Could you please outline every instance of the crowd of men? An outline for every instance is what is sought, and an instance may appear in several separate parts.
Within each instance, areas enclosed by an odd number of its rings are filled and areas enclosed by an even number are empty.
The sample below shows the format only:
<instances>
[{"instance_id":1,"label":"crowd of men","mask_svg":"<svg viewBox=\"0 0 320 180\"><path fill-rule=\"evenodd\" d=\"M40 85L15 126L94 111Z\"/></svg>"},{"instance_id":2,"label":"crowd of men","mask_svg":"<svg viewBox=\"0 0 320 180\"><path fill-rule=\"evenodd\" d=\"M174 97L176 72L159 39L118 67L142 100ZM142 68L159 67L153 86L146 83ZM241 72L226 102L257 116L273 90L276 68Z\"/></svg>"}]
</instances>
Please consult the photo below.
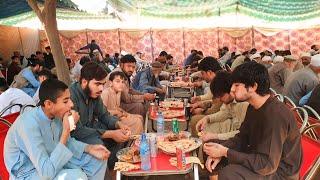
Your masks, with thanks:
<instances>
[{"instance_id":1,"label":"crowd of men","mask_svg":"<svg viewBox=\"0 0 320 180\"><path fill-rule=\"evenodd\" d=\"M5 142L4 153L5 164L12 179L53 179L66 178L101 179L114 177L113 168L117 160L116 153L125 146L132 134L141 134L148 106L158 95L162 100L168 92L162 82L169 80L170 74L174 74L179 65L175 64L174 58L164 50L148 67L138 68L137 63L142 57L140 51L134 56L130 54L116 54L112 59L108 56L103 57L103 53L94 40L92 43L80 49L90 49L90 56L85 56L76 62L67 59L73 82L69 87L54 76L54 59L48 46L45 54L37 52L35 56L27 60L16 52L7 66L9 71L6 78L0 78L0 111L11 104L33 105L35 107L23 112L9 129ZM183 67L189 76L196 80L191 85L204 91L191 99L191 132L194 137L200 136L204 143L199 153L200 159L205 162L209 177L221 179L298 179L302 160L301 140L296 121L290 109L271 95L270 87L280 94L288 96L297 105L308 104L318 112L320 106L319 89L320 59L319 46L312 46L312 50L295 57L288 51L269 51L259 52L255 49L245 52L232 52L226 47L219 50L219 57L205 56L201 51L193 50L183 63ZM69 125L70 116L75 120L75 129ZM11 108L4 115L12 113L19 110Z\"/></svg>"}]
</instances>

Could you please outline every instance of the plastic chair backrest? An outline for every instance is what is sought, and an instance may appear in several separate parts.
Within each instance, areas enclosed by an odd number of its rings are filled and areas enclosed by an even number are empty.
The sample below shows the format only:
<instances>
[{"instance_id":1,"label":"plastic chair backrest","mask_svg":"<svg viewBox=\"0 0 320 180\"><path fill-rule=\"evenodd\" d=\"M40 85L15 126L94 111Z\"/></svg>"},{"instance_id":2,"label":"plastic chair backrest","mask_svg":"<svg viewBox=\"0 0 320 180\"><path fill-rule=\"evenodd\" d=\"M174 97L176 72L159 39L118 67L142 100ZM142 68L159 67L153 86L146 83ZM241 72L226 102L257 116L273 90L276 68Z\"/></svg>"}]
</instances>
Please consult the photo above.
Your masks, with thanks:
<instances>
[{"instance_id":1,"label":"plastic chair backrest","mask_svg":"<svg viewBox=\"0 0 320 180\"><path fill-rule=\"evenodd\" d=\"M314 165L316 165L320 156L320 142L318 141L316 141L305 135L302 135L301 141L303 152L303 158L301 167L300 172L300 178L310 175L310 173L314 173L311 170ZM304 179L306 178L302 178Z\"/></svg>"},{"instance_id":2,"label":"plastic chair backrest","mask_svg":"<svg viewBox=\"0 0 320 180\"><path fill-rule=\"evenodd\" d=\"M8 106L3 109L0 113L0 117L2 117L4 113L11 109L12 108L16 106L19 106L20 110L20 112L23 106L22 104L12 104ZM14 114L13 112L12 114Z\"/></svg>"},{"instance_id":3,"label":"plastic chair backrest","mask_svg":"<svg viewBox=\"0 0 320 180\"><path fill-rule=\"evenodd\" d=\"M283 96L284 100L283 102L289 107L292 108L292 107L296 107L295 103L288 97L287 96Z\"/></svg>"},{"instance_id":4,"label":"plastic chair backrest","mask_svg":"<svg viewBox=\"0 0 320 180\"><path fill-rule=\"evenodd\" d=\"M0 119L0 173L0 179L4 180L8 180L9 179L9 175L6 169L4 162L3 150L4 146L4 142L7 132L9 129L11 125L11 123L5 119L1 118Z\"/></svg>"},{"instance_id":5,"label":"plastic chair backrest","mask_svg":"<svg viewBox=\"0 0 320 180\"><path fill-rule=\"evenodd\" d=\"M291 110L292 110L294 115L297 122L297 124L300 129L300 133L302 133L304 129L308 126L308 114L306 110L304 108L300 107L292 107Z\"/></svg>"}]
</instances>

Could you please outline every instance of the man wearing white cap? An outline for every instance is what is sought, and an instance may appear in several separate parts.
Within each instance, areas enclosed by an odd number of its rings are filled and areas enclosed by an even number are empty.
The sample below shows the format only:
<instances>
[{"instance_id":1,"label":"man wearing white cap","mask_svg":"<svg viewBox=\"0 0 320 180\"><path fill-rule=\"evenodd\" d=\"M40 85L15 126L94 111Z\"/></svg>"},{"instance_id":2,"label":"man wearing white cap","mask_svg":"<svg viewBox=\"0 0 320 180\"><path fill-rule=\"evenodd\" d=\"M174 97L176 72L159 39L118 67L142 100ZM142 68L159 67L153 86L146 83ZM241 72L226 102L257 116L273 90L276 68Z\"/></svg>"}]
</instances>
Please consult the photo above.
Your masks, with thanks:
<instances>
[{"instance_id":1,"label":"man wearing white cap","mask_svg":"<svg viewBox=\"0 0 320 180\"><path fill-rule=\"evenodd\" d=\"M319 54L320 50L320 45L312 45L311 47L310 54L313 55Z\"/></svg>"},{"instance_id":2,"label":"man wearing white cap","mask_svg":"<svg viewBox=\"0 0 320 180\"><path fill-rule=\"evenodd\" d=\"M256 53L251 56L250 57L251 60L254 61L258 62L259 64L261 61L261 57L260 53Z\"/></svg>"},{"instance_id":3,"label":"man wearing white cap","mask_svg":"<svg viewBox=\"0 0 320 180\"><path fill-rule=\"evenodd\" d=\"M301 53L300 57L300 61L297 62L296 66L295 66L293 71L297 71L297 70L301 69L310 64L311 58L311 54L307 52L302 52L304 53Z\"/></svg>"},{"instance_id":4,"label":"man wearing white cap","mask_svg":"<svg viewBox=\"0 0 320 180\"><path fill-rule=\"evenodd\" d=\"M285 84L284 93L284 95L288 96L296 104L298 104L299 100L316 86L319 84L319 79L318 75L320 74L320 54L318 55L312 56L311 60L310 65L302 69L295 72L290 76Z\"/></svg>"},{"instance_id":5,"label":"man wearing white cap","mask_svg":"<svg viewBox=\"0 0 320 180\"><path fill-rule=\"evenodd\" d=\"M270 85L277 93L281 94L283 93L283 89L286 81L293 71L294 65L295 67L296 60L297 59L290 55L289 56L285 56L284 58L282 56L278 56L283 58L283 62L277 63L275 65L268 69L269 76L270 80Z\"/></svg>"},{"instance_id":6,"label":"man wearing white cap","mask_svg":"<svg viewBox=\"0 0 320 180\"><path fill-rule=\"evenodd\" d=\"M273 58L273 62L274 64L281 63L284 61L284 57L279 55L278 55Z\"/></svg>"},{"instance_id":7,"label":"man wearing white cap","mask_svg":"<svg viewBox=\"0 0 320 180\"><path fill-rule=\"evenodd\" d=\"M269 56L264 56L261 61L261 65L262 64L268 69L272 67L272 58Z\"/></svg>"}]
</instances>

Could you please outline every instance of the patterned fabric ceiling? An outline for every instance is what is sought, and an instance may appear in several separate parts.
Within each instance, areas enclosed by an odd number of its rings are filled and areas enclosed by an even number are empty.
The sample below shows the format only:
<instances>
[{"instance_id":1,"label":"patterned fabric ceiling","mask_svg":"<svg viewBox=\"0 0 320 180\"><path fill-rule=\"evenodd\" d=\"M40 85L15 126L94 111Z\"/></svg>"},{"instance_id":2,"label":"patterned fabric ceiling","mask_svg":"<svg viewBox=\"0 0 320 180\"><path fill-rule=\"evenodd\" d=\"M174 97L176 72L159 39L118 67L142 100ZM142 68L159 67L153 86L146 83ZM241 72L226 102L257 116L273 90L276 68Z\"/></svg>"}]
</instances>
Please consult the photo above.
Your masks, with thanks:
<instances>
[{"instance_id":1,"label":"patterned fabric ceiling","mask_svg":"<svg viewBox=\"0 0 320 180\"><path fill-rule=\"evenodd\" d=\"M116 10L118 14L127 13L141 17L155 18L172 19L179 19L202 18L223 16L230 13L245 15L271 22L290 22L307 20L316 18L320 16L320 0L106 0L108 6ZM8 0L0 2L0 24L10 25L14 25L29 18L34 18L34 15L25 0ZM58 11L57 15L58 19L101 19L118 18L109 14L105 12L99 13L93 15L83 11L79 11L76 4L74 4L72 0L58 0ZM43 3L45 0L37 0Z\"/></svg>"},{"instance_id":2,"label":"patterned fabric ceiling","mask_svg":"<svg viewBox=\"0 0 320 180\"><path fill-rule=\"evenodd\" d=\"M170 18L187 18L217 16L227 13L239 13L271 21L292 21L303 20L316 17L320 15L320 0L120 0L118 6L125 8L131 6L141 11L141 15L146 16L150 16Z\"/></svg>"}]
</instances>

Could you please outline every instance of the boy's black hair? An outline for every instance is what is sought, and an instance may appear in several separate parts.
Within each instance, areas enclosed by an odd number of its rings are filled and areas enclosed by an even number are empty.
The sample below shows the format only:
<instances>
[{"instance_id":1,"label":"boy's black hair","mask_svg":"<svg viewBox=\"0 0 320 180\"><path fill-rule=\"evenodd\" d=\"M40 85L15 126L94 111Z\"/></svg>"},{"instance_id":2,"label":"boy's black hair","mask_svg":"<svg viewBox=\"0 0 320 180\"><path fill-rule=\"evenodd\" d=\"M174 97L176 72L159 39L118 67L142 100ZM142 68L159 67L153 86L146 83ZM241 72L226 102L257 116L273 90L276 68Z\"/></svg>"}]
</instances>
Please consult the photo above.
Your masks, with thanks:
<instances>
[{"instance_id":1,"label":"boy's black hair","mask_svg":"<svg viewBox=\"0 0 320 180\"><path fill-rule=\"evenodd\" d=\"M39 92L39 105L44 106L44 102L47 100L49 100L55 103L56 103L57 98L67 89L68 89L68 86L64 83L63 82L56 79L48 79L44 81L43 81L40 87Z\"/></svg>"},{"instance_id":2,"label":"boy's black hair","mask_svg":"<svg viewBox=\"0 0 320 180\"><path fill-rule=\"evenodd\" d=\"M123 72L119 71L115 71L111 73L109 77L109 80L112 81L118 76L120 76L121 79L126 80L127 79L125 74Z\"/></svg>"}]
</instances>

